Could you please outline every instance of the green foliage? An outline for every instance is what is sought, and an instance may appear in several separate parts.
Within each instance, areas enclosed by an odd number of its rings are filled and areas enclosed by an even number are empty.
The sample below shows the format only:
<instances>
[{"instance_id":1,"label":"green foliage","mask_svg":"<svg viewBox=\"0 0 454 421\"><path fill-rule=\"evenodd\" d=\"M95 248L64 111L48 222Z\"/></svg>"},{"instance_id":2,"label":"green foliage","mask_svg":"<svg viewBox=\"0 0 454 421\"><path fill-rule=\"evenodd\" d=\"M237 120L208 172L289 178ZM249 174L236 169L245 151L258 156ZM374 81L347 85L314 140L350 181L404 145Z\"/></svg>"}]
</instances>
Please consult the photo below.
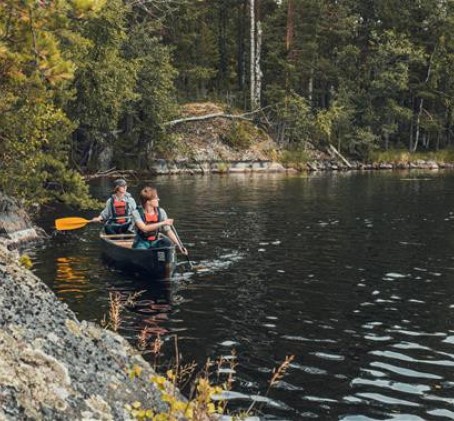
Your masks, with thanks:
<instances>
[{"instance_id":1,"label":"green foliage","mask_svg":"<svg viewBox=\"0 0 454 421\"><path fill-rule=\"evenodd\" d=\"M150 159L159 156L170 157L179 146L178 140L167 133L165 123L176 116L176 100L199 99L223 99L231 106L244 108L248 97L250 28L247 0L200 1L172 0L159 1L99 0L22 1L5 0L0 3L0 105L0 188L26 201L40 204L55 200L87 204L89 200L82 178L70 169L97 171L106 167L145 169ZM257 16L263 29L260 62L264 114L259 116L282 145L292 151L304 149L308 141L321 147L331 143L343 152L364 158L379 148L404 148L434 152L454 145L454 9L452 2L433 0L391 2L311 0L288 1L262 0L257 3ZM247 148L254 136L244 125L235 123L225 140L234 148Z\"/></svg>"},{"instance_id":2,"label":"green foliage","mask_svg":"<svg viewBox=\"0 0 454 421\"><path fill-rule=\"evenodd\" d=\"M277 115L279 119L285 127L286 131L286 138L289 144L294 145L300 145L304 146L306 142L312 140L314 135L315 125L314 116L310 108L308 101L301 96L295 93L292 93L284 99L284 106L278 108Z\"/></svg>"},{"instance_id":3,"label":"green foliage","mask_svg":"<svg viewBox=\"0 0 454 421\"><path fill-rule=\"evenodd\" d=\"M434 161L439 163L448 162L454 162L454 148L446 148L448 149L437 151L412 153L407 150L390 149L386 151L372 151L369 155L369 160L373 162L386 162L397 163L402 162L406 163L419 160L426 161Z\"/></svg>"},{"instance_id":4,"label":"green foliage","mask_svg":"<svg viewBox=\"0 0 454 421\"><path fill-rule=\"evenodd\" d=\"M228 163L224 162L220 162L216 164L217 171L220 173L227 173L229 171L230 165Z\"/></svg>"},{"instance_id":5,"label":"green foliage","mask_svg":"<svg viewBox=\"0 0 454 421\"><path fill-rule=\"evenodd\" d=\"M155 23L148 21L133 21L130 28L128 44L125 48L125 53L128 60L134 60L137 65L137 82L135 88L136 99L128 104L123 120L129 122L123 138L123 143L116 151L115 155L116 161L120 167L123 153L131 152L131 144L134 145L134 155L136 159L132 165L141 168L146 168L148 160L154 156L167 157L178 148L178 140L166 132L163 123L170 120L176 115L177 109L175 101L175 92L173 81L176 73L171 64L171 58L169 49L163 46L156 35Z\"/></svg>"},{"instance_id":6,"label":"green foliage","mask_svg":"<svg viewBox=\"0 0 454 421\"><path fill-rule=\"evenodd\" d=\"M129 9L123 4L122 0L110 0L98 15L81 28L81 33L84 38L90 41L90 46L80 58L74 81L75 97L68 107L68 113L72 119L78 121L78 126L73 147L83 166L93 169L99 167L98 156L107 149L116 147L116 133L119 128L119 124L128 103L136 98L134 91L136 81L137 63L133 60L127 60L124 56L122 49L123 43L127 40L125 16ZM83 158L77 154L80 149L86 150L88 148L91 152Z\"/></svg>"},{"instance_id":7,"label":"green foliage","mask_svg":"<svg viewBox=\"0 0 454 421\"><path fill-rule=\"evenodd\" d=\"M233 148L240 150L249 148L252 143L254 138L255 132L253 127L241 121L232 121L229 132L224 136L222 137L222 141Z\"/></svg>"},{"instance_id":8,"label":"green foliage","mask_svg":"<svg viewBox=\"0 0 454 421\"><path fill-rule=\"evenodd\" d=\"M61 47L62 40L71 38L70 22L72 17L81 13L81 4L62 1L54 5L37 2L20 2L10 0L0 3L0 90L3 94L0 100L0 137L2 141L2 148L0 152L0 188L9 194L24 200L27 205L33 204L38 205L56 199L75 204L89 200L88 192L81 178L69 171L66 139L74 128L73 123L67 118L62 106L69 97L68 88L75 71L75 63L65 56L65 52ZM87 12L101 3L87 0L84 6ZM76 188L79 195L77 198L66 192L66 188Z\"/></svg>"},{"instance_id":9,"label":"green foliage","mask_svg":"<svg viewBox=\"0 0 454 421\"><path fill-rule=\"evenodd\" d=\"M182 97L193 99L204 98L215 88L215 79L218 74L218 65L220 58L218 44L220 35L216 34L217 15L212 16L218 6L208 2L185 2L173 13L168 16L165 37L166 42L174 48L173 63L178 73L176 81L179 93Z\"/></svg>"},{"instance_id":10,"label":"green foliage","mask_svg":"<svg viewBox=\"0 0 454 421\"><path fill-rule=\"evenodd\" d=\"M377 135L373 133L370 129L366 128L356 128L351 132L347 133L345 140L347 144L348 148L349 155L353 156L362 160L367 159L374 151L378 149L378 142Z\"/></svg>"},{"instance_id":11,"label":"green foliage","mask_svg":"<svg viewBox=\"0 0 454 421\"><path fill-rule=\"evenodd\" d=\"M307 150L302 149L298 148L299 149L291 149L285 150L280 154L279 160L285 168L294 168L298 170L307 170L307 164L310 160L309 154L308 154Z\"/></svg>"}]
</instances>

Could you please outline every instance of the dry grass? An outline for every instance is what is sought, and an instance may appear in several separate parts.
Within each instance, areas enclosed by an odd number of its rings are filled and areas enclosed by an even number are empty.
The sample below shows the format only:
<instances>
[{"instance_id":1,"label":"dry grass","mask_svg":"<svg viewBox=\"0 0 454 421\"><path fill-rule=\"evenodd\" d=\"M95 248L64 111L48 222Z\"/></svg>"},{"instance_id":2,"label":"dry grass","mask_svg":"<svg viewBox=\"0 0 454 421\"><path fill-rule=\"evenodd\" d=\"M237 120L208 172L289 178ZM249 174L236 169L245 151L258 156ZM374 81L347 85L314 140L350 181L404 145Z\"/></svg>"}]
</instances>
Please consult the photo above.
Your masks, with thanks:
<instances>
[{"instance_id":1,"label":"dry grass","mask_svg":"<svg viewBox=\"0 0 454 421\"><path fill-rule=\"evenodd\" d=\"M181 106L181 113L184 117L195 116L201 116L209 114L220 113L225 111L221 106L215 103L211 102L195 102L193 103L186 103Z\"/></svg>"},{"instance_id":2,"label":"dry grass","mask_svg":"<svg viewBox=\"0 0 454 421\"><path fill-rule=\"evenodd\" d=\"M120 327L121 323L121 314L123 306L121 301L121 297L120 293L116 292L110 292L109 295L110 304L109 313L109 321L108 325L113 331L117 332Z\"/></svg>"}]
</instances>

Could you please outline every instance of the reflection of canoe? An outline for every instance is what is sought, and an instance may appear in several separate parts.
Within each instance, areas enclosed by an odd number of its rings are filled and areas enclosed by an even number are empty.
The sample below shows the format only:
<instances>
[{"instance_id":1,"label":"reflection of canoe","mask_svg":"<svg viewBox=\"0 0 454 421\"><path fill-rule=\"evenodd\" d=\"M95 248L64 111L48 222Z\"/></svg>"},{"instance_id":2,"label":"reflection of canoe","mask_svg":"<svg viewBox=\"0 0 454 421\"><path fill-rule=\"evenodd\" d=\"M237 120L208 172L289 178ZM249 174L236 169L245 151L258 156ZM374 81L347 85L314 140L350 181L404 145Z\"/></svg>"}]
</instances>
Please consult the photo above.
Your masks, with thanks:
<instances>
[{"instance_id":1,"label":"reflection of canoe","mask_svg":"<svg viewBox=\"0 0 454 421\"><path fill-rule=\"evenodd\" d=\"M163 279L171 277L176 267L176 258L174 246L156 248L145 250L132 248L134 234L128 234L108 235L101 233L102 248L104 256L110 261L119 267L124 269L128 269L145 274L149 277L155 279Z\"/></svg>"}]
</instances>

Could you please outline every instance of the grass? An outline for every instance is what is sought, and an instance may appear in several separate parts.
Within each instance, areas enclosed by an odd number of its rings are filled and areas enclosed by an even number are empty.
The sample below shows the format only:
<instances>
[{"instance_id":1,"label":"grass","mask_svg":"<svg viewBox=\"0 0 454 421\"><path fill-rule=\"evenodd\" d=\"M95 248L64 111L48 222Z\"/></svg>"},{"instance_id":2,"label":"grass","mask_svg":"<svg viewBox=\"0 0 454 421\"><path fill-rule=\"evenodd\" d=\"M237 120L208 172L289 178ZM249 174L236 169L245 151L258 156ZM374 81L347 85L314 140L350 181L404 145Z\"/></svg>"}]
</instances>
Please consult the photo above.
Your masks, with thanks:
<instances>
[{"instance_id":1,"label":"grass","mask_svg":"<svg viewBox=\"0 0 454 421\"><path fill-rule=\"evenodd\" d=\"M309 155L306 150L300 149L296 149L294 150L284 150L281 154L279 160L284 167L290 168L294 168L298 170L303 170L307 169L307 163L310 159Z\"/></svg>"},{"instance_id":2,"label":"grass","mask_svg":"<svg viewBox=\"0 0 454 421\"><path fill-rule=\"evenodd\" d=\"M370 153L369 158L370 161L375 162L412 162L419 160L441 162L454 162L454 148L450 148L437 151L419 152L410 153L408 150L392 149L385 151L374 151Z\"/></svg>"}]
</instances>

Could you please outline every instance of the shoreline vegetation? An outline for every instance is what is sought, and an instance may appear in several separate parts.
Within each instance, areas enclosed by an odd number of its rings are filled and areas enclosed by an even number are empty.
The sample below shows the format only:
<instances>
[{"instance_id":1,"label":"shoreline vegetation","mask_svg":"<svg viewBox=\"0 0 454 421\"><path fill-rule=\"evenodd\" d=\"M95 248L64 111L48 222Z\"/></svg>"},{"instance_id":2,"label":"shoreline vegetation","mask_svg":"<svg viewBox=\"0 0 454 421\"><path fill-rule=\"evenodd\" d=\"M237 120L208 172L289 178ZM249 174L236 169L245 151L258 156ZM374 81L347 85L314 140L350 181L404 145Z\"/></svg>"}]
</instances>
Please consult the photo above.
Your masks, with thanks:
<instances>
[{"instance_id":1,"label":"shoreline vegetation","mask_svg":"<svg viewBox=\"0 0 454 421\"><path fill-rule=\"evenodd\" d=\"M29 207L58 202L87 209L94 204L82 176L113 168L152 172L151 163L158 159L194 162L187 172L272 171L341 170L353 160L367 163L352 165L364 169L406 168L396 160L372 158L378 150L406 149L412 154L410 168L436 167L430 163L418 163L415 154L427 151L451 151L454 146L454 113L450 98L454 97L453 50L454 11L449 2L404 2L392 12L385 3L370 8L370 1L356 0L349 2L280 0L231 2L188 1L64 0L60 2L4 0L0 4L0 32L3 36L0 48L0 139L0 189ZM229 163L253 161L274 163L240 168ZM444 169L454 159L431 159Z\"/></svg>"},{"instance_id":2,"label":"shoreline vegetation","mask_svg":"<svg viewBox=\"0 0 454 421\"><path fill-rule=\"evenodd\" d=\"M137 179L143 174L156 176L185 174L190 175L225 174L252 173L307 173L337 171L357 171L398 170L402 171L409 170L454 170L454 162L437 161L433 159L424 159L420 158L412 161L386 161L370 162L348 161L348 165L337 160L315 160L299 162L295 161L284 165L280 162L270 160L224 161L198 162L186 160L169 160L161 159L150 162L149 171L119 170L115 168L85 175L84 180L89 181L97 178L108 177L114 178L123 177Z\"/></svg>"}]
</instances>

